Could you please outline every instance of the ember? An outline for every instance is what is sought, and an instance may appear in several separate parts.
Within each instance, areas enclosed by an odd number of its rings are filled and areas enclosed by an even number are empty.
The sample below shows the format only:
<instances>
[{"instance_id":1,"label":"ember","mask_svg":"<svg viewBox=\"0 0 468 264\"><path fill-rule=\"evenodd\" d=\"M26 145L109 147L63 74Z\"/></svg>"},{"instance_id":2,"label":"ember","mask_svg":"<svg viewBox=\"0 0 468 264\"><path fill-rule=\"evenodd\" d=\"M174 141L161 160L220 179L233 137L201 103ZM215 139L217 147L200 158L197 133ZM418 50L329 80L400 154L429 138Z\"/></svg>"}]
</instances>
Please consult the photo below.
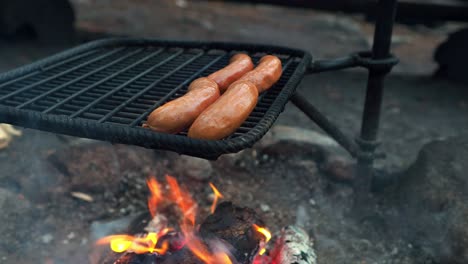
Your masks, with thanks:
<instances>
[{"instance_id":1,"label":"ember","mask_svg":"<svg viewBox=\"0 0 468 264\"><path fill-rule=\"evenodd\" d=\"M159 258L172 255L179 255L178 258L185 258L187 249L193 257L206 264L225 264L238 263L239 260L232 255L230 246L223 242L224 237L206 239L199 236L199 229L196 225L197 209L198 205L187 190L180 185L175 178L167 175L166 180L168 189L164 189L160 183L152 176L146 181L150 192L148 200L148 208L152 218L149 229L147 233L133 236L125 234L113 235L99 239L96 243L100 245L108 244L113 252L122 253L124 257L113 263L130 263L124 259L128 258L128 254L144 254ZM247 217L248 223L247 230L250 229L251 237L257 246L251 247L256 254L260 249L260 254L265 253L265 245L271 238L270 232L255 221L256 217ZM174 206L180 214L178 221L174 227L170 227L166 218L160 209L169 205ZM229 203L223 203L220 210L231 212L220 217L234 218L235 212L243 212ZM224 197L214 185L210 183L214 196L211 212L213 214L219 199ZM213 219L220 218L212 214L213 218L209 217L205 223ZM177 260L169 263L182 263ZM183 239L170 239L175 237ZM240 226L245 226L244 221Z\"/></svg>"}]
</instances>

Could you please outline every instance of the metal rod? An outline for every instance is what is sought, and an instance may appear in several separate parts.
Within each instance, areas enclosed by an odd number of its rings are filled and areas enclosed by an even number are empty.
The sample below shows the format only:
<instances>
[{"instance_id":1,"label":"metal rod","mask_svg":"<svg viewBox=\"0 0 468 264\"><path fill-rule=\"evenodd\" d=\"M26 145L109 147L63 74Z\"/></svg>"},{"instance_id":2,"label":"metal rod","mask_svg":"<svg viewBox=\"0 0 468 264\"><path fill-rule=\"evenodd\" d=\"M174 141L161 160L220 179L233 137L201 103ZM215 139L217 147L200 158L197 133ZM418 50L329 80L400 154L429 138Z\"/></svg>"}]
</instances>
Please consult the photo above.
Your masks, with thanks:
<instances>
[{"instance_id":1,"label":"metal rod","mask_svg":"<svg viewBox=\"0 0 468 264\"><path fill-rule=\"evenodd\" d=\"M148 56L137 61L114 73L83 89L78 91L72 95L56 104L43 111L43 113L48 113L54 110L72 100L76 100L79 96L83 96L85 93L90 91L94 89L100 85L108 81L109 81L115 77L130 70L139 65L140 65L148 60ZM181 51L177 52L179 53L175 53L164 61L168 59L172 59L176 57L183 52ZM94 97L93 100L95 99Z\"/></svg>"},{"instance_id":2,"label":"metal rod","mask_svg":"<svg viewBox=\"0 0 468 264\"><path fill-rule=\"evenodd\" d=\"M341 130L330 121L311 104L306 100L304 95L299 92L297 92L291 97L291 101L321 128L341 145L345 149L354 157L358 157L358 147L355 142L343 133L342 134Z\"/></svg>"},{"instance_id":3,"label":"metal rod","mask_svg":"<svg viewBox=\"0 0 468 264\"><path fill-rule=\"evenodd\" d=\"M342 58L339 58L331 60L319 60L313 61L308 70L308 73L318 73L322 72L339 70L349 68L355 67L359 66L355 56L350 55Z\"/></svg>"},{"instance_id":4,"label":"metal rod","mask_svg":"<svg viewBox=\"0 0 468 264\"><path fill-rule=\"evenodd\" d=\"M83 53L79 55L68 58L63 60L58 63L41 68L41 70L37 70L33 72L24 75L18 78L14 78L10 80L0 84L0 88L2 88L13 83L32 77L47 70L51 70L59 67L65 64L73 62L96 53L99 51L97 50L92 50Z\"/></svg>"},{"instance_id":5,"label":"metal rod","mask_svg":"<svg viewBox=\"0 0 468 264\"><path fill-rule=\"evenodd\" d=\"M69 69L52 76L35 83L26 86L14 91L14 92L8 94L0 97L0 101L4 100L13 96L38 86L49 81L53 80L72 72L82 68L86 66L96 62L100 60L115 54L119 52L125 48L120 48L118 49L112 50L105 53L91 60L85 62Z\"/></svg>"},{"instance_id":6,"label":"metal rod","mask_svg":"<svg viewBox=\"0 0 468 264\"><path fill-rule=\"evenodd\" d=\"M357 173L355 183L356 204L366 203L370 192L372 180L373 166L373 156L376 146L376 142L378 133L383 92L384 84L383 86L385 75L389 72L370 68L369 71L366 96L362 120L361 132L358 141L360 148L361 155L359 155L358 160ZM397 0L379 0L377 8L377 19L375 28L372 55L372 59L376 60L388 58L390 55L390 49L393 25L396 13L397 4Z\"/></svg>"},{"instance_id":7,"label":"metal rod","mask_svg":"<svg viewBox=\"0 0 468 264\"><path fill-rule=\"evenodd\" d=\"M180 52L175 54L161 61L149 68L143 71L125 82L121 84L117 87L107 92L90 103L78 111L69 116L72 118L76 117L80 115L98 104L102 101L110 97L120 91L126 88L129 84L133 83L142 77L162 66L177 56L176 54L181 54L181 50ZM169 76L173 74L199 57L202 56L203 52L199 52L199 53L195 55L191 58L169 73L157 80L159 82L164 79L168 78Z\"/></svg>"},{"instance_id":8,"label":"metal rod","mask_svg":"<svg viewBox=\"0 0 468 264\"><path fill-rule=\"evenodd\" d=\"M38 96L31 99L15 107L19 109L37 101L68 86L71 85L88 77L104 70L111 66L116 64L139 52L143 51L143 49L138 49L133 52L128 54L124 56L119 57L116 59L98 68L78 77L78 78L73 79L43 93ZM157 53L161 53L163 49L160 49ZM65 94L64 94L64 96L69 96Z\"/></svg>"}]
</instances>

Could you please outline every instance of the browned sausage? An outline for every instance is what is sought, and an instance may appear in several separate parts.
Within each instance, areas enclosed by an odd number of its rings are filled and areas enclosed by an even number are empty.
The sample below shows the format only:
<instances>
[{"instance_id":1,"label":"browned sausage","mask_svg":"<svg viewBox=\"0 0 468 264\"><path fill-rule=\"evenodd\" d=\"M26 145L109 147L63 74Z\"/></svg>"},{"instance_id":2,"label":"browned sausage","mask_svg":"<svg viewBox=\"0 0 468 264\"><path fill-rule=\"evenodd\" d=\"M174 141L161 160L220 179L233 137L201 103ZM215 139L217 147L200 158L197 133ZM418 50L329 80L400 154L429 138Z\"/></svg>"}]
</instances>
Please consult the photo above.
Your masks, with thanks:
<instances>
[{"instance_id":1,"label":"browned sausage","mask_svg":"<svg viewBox=\"0 0 468 264\"><path fill-rule=\"evenodd\" d=\"M198 88L193 89L183 96L167 103L153 111L149 116L147 122L144 126L149 128L155 131L167 133L178 133L189 127L198 116L208 107L220 97L220 94L218 86L214 81L209 80L206 78L199 78L192 83L193 86Z\"/></svg>"},{"instance_id":2,"label":"browned sausage","mask_svg":"<svg viewBox=\"0 0 468 264\"><path fill-rule=\"evenodd\" d=\"M188 91L191 91L196 89L203 88L208 86L211 87L215 85L219 88L219 86L212 80L206 77L201 77L192 81L188 88Z\"/></svg>"},{"instance_id":3,"label":"browned sausage","mask_svg":"<svg viewBox=\"0 0 468 264\"><path fill-rule=\"evenodd\" d=\"M254 65L251 59L248 55L244 54L235 54L230 60L230 64L222 69L215 72L208 76L208 78L214 81L218 84L221 93L225 92L229 86L240 78L245 74L253 69Z\"/></svg>"},{"instance_id":4,"label":"browned sausage","mask_svg":"<svg viewBox=\"0 0 468 264\"><path fill-rule=\"evenodd\" d=\"M201 139L210 139L215 140L224 138L236 131L247 118L254 108L258 100L258 91L256 86L250 82L246 81L237 81L231 85L223 95L214 103L204 111L200 115L194 122L190 128L188 134L189 137Z\"/></svg>"},{"instance_id":5,"label":"browned sausage","mask_svg":"<svg viewBox=\"0 0 468 264\"><path fill-rule=\"evenodd\" d=\"M260 62L255 69L249 72L242 76L239 80L249 81L254 84L257 88L259 93L260 93L270 88L274 83L278 81L282 73L282 69L281 60L275 56L271 55L267 55L261 58Z\"/></svg>"}]
</instances>

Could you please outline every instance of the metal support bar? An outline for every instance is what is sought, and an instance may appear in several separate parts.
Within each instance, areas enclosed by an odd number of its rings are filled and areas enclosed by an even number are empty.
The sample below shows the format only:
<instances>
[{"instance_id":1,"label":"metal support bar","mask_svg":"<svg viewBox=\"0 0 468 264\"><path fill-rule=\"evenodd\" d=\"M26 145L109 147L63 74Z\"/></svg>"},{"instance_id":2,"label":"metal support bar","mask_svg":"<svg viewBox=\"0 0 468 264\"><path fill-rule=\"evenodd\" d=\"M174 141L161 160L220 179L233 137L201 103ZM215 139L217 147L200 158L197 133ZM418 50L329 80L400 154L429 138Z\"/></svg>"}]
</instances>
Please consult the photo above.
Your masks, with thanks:
<instances>
[{"instance_id":1,"label":"metal support bar","mask_svg":"<svg viewBox=\"0 0 468 264\"><path fill-rule=\"evenodd\" d=\"M362 205L367 202L370 194L372 179L374 151L378 144L377 139L383 93L383 86L385 75L390 72L391 67L387 69L383 68L377 69L370 68L369 72L366 96L362 120L361 133L357 142L360 148L360 152L364 154L358 157L357 175L354 183L354 187L356 199L356 204ZM393 25L396 13L397 4L397 0L379 0L377 10L377 19L375 29L372 56L372 60L383 60L391 57L390 50Z\"/></svg>"},{"instance_id":2,"label":"metal support bar","mask_svg":"<svg viewBox=\"0 0 468 264\"><path fill-rule=\"evenodd\" d=\"M322 114L310 103L306 100L304 95L299 92L297 92L291 97L291 101L312 120L336 141L354 157L357 158L358 156L358 145L347 136L341 132L339 128L331 122Z\"/></svg>"},{"instance_id":3,"label":"metal support bar","mask_svg":"<svg viewBox=\"0 0 468 264\"><path fill-rule=\"evenodd\" d=\"M317 60L312 62L309 68L307 73L318 73L322 72L339 70L343 69L356 67L359 66L357 59L356 61L356 56L351 55L346 57L330 60Z\"/></svg>"}]
</instances>

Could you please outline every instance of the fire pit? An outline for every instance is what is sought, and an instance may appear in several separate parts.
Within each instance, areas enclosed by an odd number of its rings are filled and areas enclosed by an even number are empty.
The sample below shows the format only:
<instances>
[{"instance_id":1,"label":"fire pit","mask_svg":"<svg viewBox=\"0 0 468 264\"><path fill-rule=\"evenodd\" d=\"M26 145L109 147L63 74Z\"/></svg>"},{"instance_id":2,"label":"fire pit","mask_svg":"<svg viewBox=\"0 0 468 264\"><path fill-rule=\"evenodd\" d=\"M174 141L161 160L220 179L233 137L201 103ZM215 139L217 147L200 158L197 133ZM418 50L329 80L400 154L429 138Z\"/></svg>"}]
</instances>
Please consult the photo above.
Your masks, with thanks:
<instances>
[{"instance_id":1,"label":"fire pit","mask_svg":"<svg viewBox=\"0 0 468 264\"><path fill-rule=\"evenodd\" d=\"M236 206L229 202L224 202L216 207L219 199L224 197L214 185L210 183L214 196L211 213L199 226L197 222L197 204L186 189L181 187L175 178L166 175L167 189L153 177L148 179L147 184L150 190L150 196L148 200L148 206L151 216L142 231L140 220L128 229L130 234L111 235L97 240L96 245L110 245L111 252L91 261L92 263L113 264L162 263L202 263L209 264L228 263L279 264L300 263L309 264L316 263L316 257L311 242L305 232L296 227L288 227L284 229L269 253L265 254L267 250L267 244L273 236L253 209Z\"/></svg>"}]
</instances>

